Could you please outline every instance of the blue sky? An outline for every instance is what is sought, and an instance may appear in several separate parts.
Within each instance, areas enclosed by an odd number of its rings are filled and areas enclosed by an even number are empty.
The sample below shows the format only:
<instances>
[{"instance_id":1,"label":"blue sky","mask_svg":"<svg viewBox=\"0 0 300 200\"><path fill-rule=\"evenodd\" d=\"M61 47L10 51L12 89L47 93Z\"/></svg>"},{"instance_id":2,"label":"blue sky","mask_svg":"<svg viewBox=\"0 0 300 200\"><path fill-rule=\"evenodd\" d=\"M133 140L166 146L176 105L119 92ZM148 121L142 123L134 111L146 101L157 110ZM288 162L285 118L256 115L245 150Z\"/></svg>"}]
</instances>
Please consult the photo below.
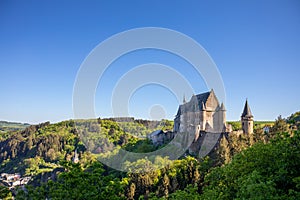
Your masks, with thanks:
<instances>
[{"instance_id":1,"label":"blue sky","mask_svg":"<svg viewBox=\"0 0 300 200\"><path fill-rule=\"evenodd\" d=\"M299 76L300 72L300 2L296 0L211 1L17 1L1 0L0 5L0 120L36 123L47 121L53 122L73 118L72 103L72 95L74 82L81 64L89 53L101 42L114 34L134 28L149 27L162 27L172 29L183 33L194 39L206 49L218 67L223 79L226 92L227 119L232 120L239 120L246 97L256 120L273 120L280 114L286 117L292 113L300 110ZM119 59L105 74L99 84L95 99L96 114L103 117L111 116L109 95L117 81L126 71L140 64L152 62L163 63L175 68L189 80L197 93L209 91L201 77L196 76L188 64L176 57L160 51L149 50L135 52ZM163 106L166 113L166 117L172 119L177 110L178 102L174 97L171 92L156 85L142 87L134 93L129 104L129 113L139 118L149 118L149 109L153 105L159 104Z\"/></svg>"}]
</instances>

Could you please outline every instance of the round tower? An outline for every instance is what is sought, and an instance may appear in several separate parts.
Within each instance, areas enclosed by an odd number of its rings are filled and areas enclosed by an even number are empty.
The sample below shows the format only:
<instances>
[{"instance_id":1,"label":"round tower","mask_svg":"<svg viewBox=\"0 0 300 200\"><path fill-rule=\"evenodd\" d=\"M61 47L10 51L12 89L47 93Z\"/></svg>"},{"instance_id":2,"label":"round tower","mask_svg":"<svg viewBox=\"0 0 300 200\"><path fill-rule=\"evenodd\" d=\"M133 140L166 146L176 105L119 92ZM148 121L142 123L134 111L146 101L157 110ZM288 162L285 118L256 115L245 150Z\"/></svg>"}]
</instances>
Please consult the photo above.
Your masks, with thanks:
<instances>
[{"instance_id":1,"label":"round tower","mask_svg":"<svg viewBox=\"0 0 300 200\"><path fill-rule=\"evenodd\" d=\"M253 116L251 112L250 108L248 104L248 103L247 99L246 101L243 112L241 116L241 121L242 125L243 133L248 134L252 134L253 132Z\"/></svg>"},{"instance_id":2,"label":"round tower","mask_svg":"<svg viewBox=\"0 0 300 200\"><path fill-rule=\"evenodd\" d=\"M222 132L226 132L226 110L224 105L223 102L222 102L220 110L221 111L220 115L222 115L220 117L222 125Z\"/></svg>"}]
</instances>

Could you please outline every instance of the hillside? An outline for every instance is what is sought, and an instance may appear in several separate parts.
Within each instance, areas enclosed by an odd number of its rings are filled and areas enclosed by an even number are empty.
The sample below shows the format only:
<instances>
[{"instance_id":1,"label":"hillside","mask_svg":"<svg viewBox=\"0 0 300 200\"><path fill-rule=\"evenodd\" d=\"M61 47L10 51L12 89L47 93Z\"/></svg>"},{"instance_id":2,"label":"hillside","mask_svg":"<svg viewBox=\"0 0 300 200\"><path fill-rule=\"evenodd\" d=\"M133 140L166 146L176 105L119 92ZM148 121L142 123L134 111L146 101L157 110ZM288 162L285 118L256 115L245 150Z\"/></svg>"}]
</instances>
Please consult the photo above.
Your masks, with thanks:
<instances>
[{"instance_id":1,"label":"hillside","mask_svg":"<svg viewBox=\"0 0 300 200\"><path fill-rule=\"evenodd\" d=\"M269 132L263 131L262 127L256 127L254 135L239 135L231 134L221 139L219 147L211 157L200 161L188 155L178 160L172 161L165 157L158 156L153 159L142 159L135 162L127 163L128 172L119 172L97 162L96 154L112 158L116 152L112 152L111 144L129 151L138 152L146 152L153 151L160 147L153 146L144 136L156 129L163 129L167 130L172 127L172 123L168 121L158 122L150 122L145 120L121 121L113 119L78 120L69 120L54 124L46 123L30 126L24 130L12 133L5 139L0 142L0 154L1 172L12 173L19 173L23 176L30 176L31 179L25 191L16 187L12 191L17 198L24 199L81 199L129 199L149 198L154 199L167 197L171 199L238 199L259 197L264 200L268 196L280 199L296 198L300 193L299 182L300 153L297 147L300 143L300 132L296 130L294 125L299 122L297 113L286 119L278 118ZM1 198L9 197L12 193L5 187L0 184ZM149 168L151 172L131 173L132 169L136 170ZM79 158L78 164L73 162L75 151ZM266 190L270 193L260 192ZM97 134L100 130L101 134Z\"/></svg>"},{"instance_id":2,"label":"hillside","mask_svg":"<svg viewBox=\"0 0 300 200\"><path fill-rule=\"evenodd\" d=\"M163 121L159 123L155 122L156 127L151 123L145 120L140 123L140 120L129 122L117 122L107 119L99 120L71 120L53 124L48 122L37 125L32 125L26 128L25 130L17 132L12 132L8 138L0 141L0 161L1 165L0 172L18 173L25 174L38 174L40 170L30 171L32 158L39 158L42 165L64 161L71 161L76 148L81 156L84 156L86 151L86 144L91 149L97 148L97 153L103 153L110 150L110 142L116 145L123 146L136 143L138 140L137 136L141 136L144 138L155 129L169 129L172 127L172 123L164 123L167 121ZM95 135L101 130L101 134ZM47 171L43 165L43 171Z\"/></svg>"}]
</instances>

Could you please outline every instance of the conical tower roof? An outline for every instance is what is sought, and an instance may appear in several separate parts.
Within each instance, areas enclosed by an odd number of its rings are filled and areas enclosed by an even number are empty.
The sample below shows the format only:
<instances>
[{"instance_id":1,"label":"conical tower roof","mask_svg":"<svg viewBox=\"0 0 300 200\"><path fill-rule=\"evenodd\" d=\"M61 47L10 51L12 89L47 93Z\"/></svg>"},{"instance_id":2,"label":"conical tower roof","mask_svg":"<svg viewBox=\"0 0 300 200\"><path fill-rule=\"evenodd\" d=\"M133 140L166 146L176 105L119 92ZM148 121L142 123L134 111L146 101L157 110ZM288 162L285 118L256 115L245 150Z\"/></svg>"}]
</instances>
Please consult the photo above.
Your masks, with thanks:
<instances>
[{"instance_id":1,"label":"conical tower roof","mask_svg":"<svg viewBox=\"0 0 300 200\"><path fill-rule=\"evenodd\" d=\"M226 110L223 102L222 101L221 108L219 108L223 111L225 111Z\"/></svg>"},{"instance_id":2,"label":"conical tower roof","mask_svg":"<svg viewBox=\"0 0 300 200\"><path fill-rule=\"evenodd\" d=\"M246 100L246 101L243 112L241 117L253 117L252 113L248 104L248 100Z\"/></svg>"},{"instance_id":3,"label":"conical tower roof","mask_svg":"<svg viewBox=\"0 0 300 200\"><path fill-rule=\"evenodd\" d=\"M185 93L183 96L183 104L187 103L186 102Z\"/></svg>"}]
</instances>

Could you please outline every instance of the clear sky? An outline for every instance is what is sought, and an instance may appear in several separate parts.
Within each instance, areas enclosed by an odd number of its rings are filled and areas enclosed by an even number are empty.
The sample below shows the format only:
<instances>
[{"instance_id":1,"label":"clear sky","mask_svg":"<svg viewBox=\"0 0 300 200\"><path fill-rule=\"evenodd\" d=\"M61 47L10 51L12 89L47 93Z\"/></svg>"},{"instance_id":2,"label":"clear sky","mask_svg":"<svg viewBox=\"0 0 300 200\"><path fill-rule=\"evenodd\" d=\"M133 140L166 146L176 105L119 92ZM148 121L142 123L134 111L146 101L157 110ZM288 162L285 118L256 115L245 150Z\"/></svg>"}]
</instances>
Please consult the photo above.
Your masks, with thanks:
<instances>
[{"instance_id":1,"label":"clear sky","mask_svg":"<svg viewBox=\"0 0 300 200\"><path fill-rule=\"evenodd\" d=\"M55 122L67 119L73 118L72 97L74 82L81 64L89 53L101 42L114 34L134 28L149 27L160 27L172 29L183 33L191 37L204 47L217 65L223 79L226 93L227 120L239 120L246 97L256 120L273 120L280 114L286 117L292 113L300 110L300 95L299 88L300 66L300 2L296 0L209 1L98 1L23 1L1 0L0 8L0 120L36 123L47 121ZM96 114L105 118L111 115L110 106L108 97L119 78L127 71L138 65L151 62L167 64L182 73L191 83L197 93L205 92L210 89L206 87L201 77L194 76L193 72L183 60L164 52L151 50L144 50L131 53L117 60L99 83L95 99ZM129 108L129 114L139 118L149 118L149 109L154 105L163 105L167 118L172 119L178 109L178 102L169 90L156 85L149 85L136 91L130 99Z\"/></svg>"}]
</instances>

